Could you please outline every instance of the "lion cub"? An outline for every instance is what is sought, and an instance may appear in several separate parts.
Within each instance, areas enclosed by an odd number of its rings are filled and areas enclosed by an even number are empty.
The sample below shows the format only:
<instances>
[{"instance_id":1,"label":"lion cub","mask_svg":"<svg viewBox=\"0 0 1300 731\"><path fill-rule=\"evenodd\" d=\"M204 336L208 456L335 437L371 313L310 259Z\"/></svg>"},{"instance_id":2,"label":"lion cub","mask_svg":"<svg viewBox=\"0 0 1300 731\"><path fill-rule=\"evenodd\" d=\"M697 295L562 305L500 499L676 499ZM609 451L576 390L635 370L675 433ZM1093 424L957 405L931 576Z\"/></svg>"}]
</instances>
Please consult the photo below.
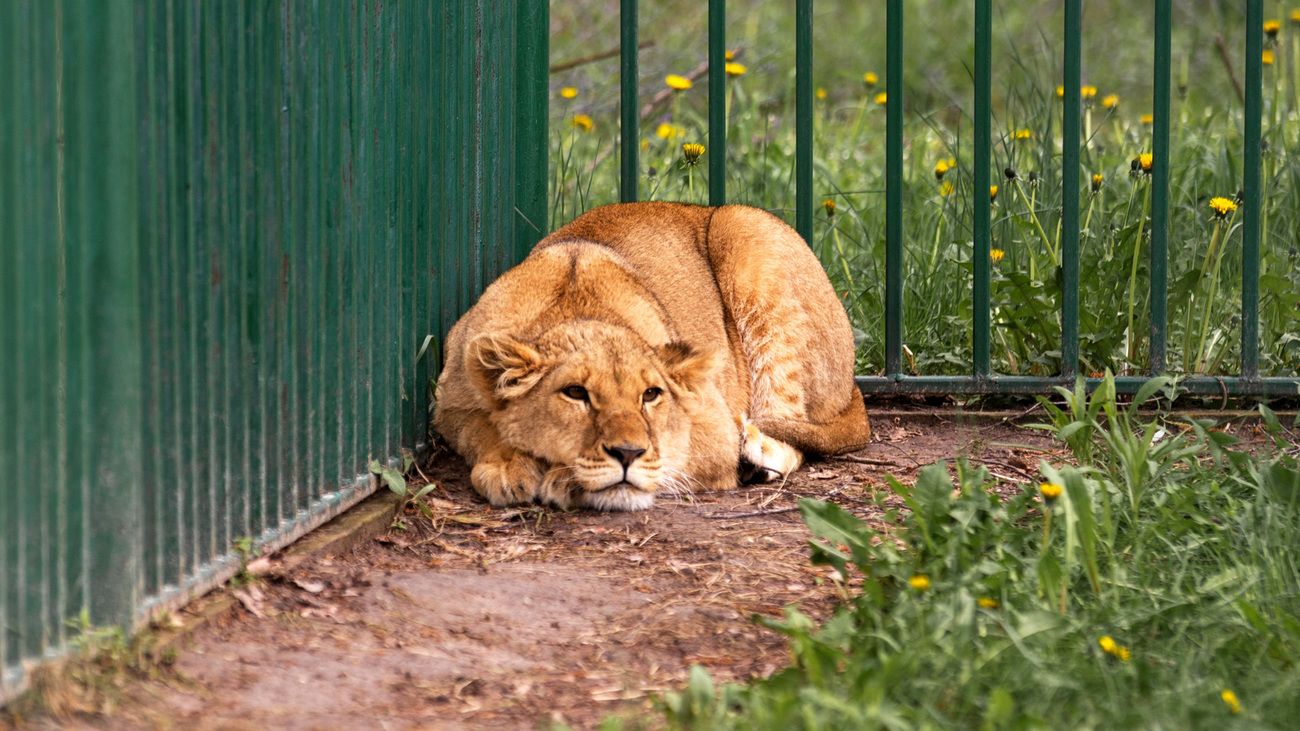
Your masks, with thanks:
<instances>
[{"instance_id":1,"label":"lion cub","mask_svg":"<svg viewBox=\"0 0 1300 731\"><path fill-rule=\"evenodd\" d=\"M435 427L472 466L472 485L495 506L533 502L611 510L638 510L650 507L658 493L733 488L740 481L777 480L800 467L804 453L832 454L861 448L869 438L868 416L853 377L855 349L849 321L816 257L792 228L763 210L742 206L705 207L665 203L633 203L596 208L542 240L522 263L505 273L452 328L446 342L445 367L438 382Z\"/></svg>"}]
</instances>

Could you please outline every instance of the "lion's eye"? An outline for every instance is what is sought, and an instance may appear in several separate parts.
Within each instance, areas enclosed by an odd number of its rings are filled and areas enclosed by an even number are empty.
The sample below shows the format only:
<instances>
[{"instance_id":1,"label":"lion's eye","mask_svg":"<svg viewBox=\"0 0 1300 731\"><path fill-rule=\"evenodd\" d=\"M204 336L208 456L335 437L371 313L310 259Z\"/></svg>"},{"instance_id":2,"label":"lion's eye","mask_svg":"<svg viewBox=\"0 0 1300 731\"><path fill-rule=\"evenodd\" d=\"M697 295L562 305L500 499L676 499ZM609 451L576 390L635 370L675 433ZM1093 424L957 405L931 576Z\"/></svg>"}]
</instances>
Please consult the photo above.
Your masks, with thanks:
<instances>
[{"instance_id":1,"label":"lion's eye","mask_svg":"<svg viewBox=\"0 0 1300 731\"><path fill-rule=\"evenodd\" d=\"M562 393L567 397L579 401L588 401L588 392L584 387L577 385L571 385L562 389Z\"/></svg>"},{"instance_id":2,"label":"lion's eye","mask_svg":"<svg viewBox=\"0 0 1300 731\"><path fill-rule=\"evenodd\" d=\"M662 393L662 389L655 387L647 388L643 393L643 402L648 403L656 401Z\"/></svg>"}]
</instances>

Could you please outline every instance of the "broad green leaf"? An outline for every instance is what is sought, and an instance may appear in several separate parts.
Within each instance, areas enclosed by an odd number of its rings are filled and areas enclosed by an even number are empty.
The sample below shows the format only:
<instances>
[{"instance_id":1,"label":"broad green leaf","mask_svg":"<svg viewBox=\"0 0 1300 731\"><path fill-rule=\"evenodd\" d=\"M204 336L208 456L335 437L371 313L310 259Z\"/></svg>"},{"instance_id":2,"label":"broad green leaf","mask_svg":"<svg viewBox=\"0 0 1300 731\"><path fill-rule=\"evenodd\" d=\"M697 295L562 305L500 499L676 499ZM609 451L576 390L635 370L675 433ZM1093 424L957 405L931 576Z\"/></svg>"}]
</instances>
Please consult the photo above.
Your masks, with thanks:
<instances>
[{"instance_id":1,"label":"broad green leaf","mask_svg":"<svg viewBox=\"0 0 1300 731\"><path fill-rule=\"evenodd\" d=\"M400 496L406 497L407 493L407 489L405 479L398 470L384 465L377 460L373 460L369 466L371 472L381 477L391 491Z\"/></svg>"}]
</instances>

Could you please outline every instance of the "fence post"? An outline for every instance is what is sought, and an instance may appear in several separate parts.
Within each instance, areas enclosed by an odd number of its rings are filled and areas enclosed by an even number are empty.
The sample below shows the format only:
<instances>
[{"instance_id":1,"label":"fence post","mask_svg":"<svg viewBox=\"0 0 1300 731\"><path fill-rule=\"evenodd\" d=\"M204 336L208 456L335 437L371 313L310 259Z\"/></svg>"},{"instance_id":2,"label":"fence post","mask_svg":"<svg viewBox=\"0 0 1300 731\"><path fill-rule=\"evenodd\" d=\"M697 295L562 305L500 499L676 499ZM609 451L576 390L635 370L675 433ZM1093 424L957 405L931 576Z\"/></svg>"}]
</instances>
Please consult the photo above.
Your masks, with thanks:
<instances>
[{"instance_id":1,"label":"fence post","mask_svg":"<svg viewBox=\"0 0 1300 731\"><path fill-rule=\"evenodd\" d=\"M796 90L795 94L796 114L796 229L810 246L813 241L812 140L813 136L812 37L812 0L797 0L796 9Z\"/></svg>"},{"instance_id":2,"label":"fence post","mask_svg":"<svg viewBox=\"0 0 1300 731\"><path fill-rule=\"evenodd\" d=\"M1080 145L1081 65L1081 16L1082 0L1065 0L1065 23L1062 182L1062 229L1061 246L1062 268L1062 328L1061 335L1062 377L1072 382L1077 375L1079 347L1079 277L1078 273Z\"/></svg>"},{"instance_id":3,"label":"fence post","mask_svg":"<svg viewBox=\"0 0 1300 731\"><path fill-rule=\"evenodd\" d=\"M547 233L548 130L549 80L549 5L547 0L520 0L517 10L516 27L516 105L515 109L516 203L514 264L526 257L534 244Z\"/></svg>"},{"instance_id":4,"label":"fence post","mask_svg":"<svg viewBox=\"0 0 1300 731\"><path fill-rule=\"evenodd\" d=\"M636 202L638 197L639 113L638 105L639 91L638 62L638 15L637 0L621 0L620 13L621 38L620 55L620 115L621 157L620 202Z\"/></svg>"},{"instance_id":5,"label":"fence post","mask_svg":"<svg viewBox=\"0 0 1300 731\"><path fill-rule=\"evenodd\" d=\"M725 0L709 0L708 44L709 98L709 206L724 206L726 197L726 184L725 167L727 126L726 109Z\"/></svg>"},{"instance_id":6,"label":"fence post","mask_svg":"<svg viewBox=\"0 0 1300 731\"><path fill-rule=\"evenodd\" d=\"M973 195L973 315L972 328L973 374L976 379L988 378L991 374L990 351L991 320L990 316L991 238L990 145L991 139L991 0L977 0L975 7L975 49L974 156L972 173Z\"/></svg>"},{"instance_id":7,"label":"fence post","mask_svg":"<svg viewBox=\"0 0 1300 731\"><path fill-rule=\"evenodd\" d=\"M1150 254L1150 318L1149 371L1154 377L1166 369L1167 308L1169 153L1171 50L1171 0L1157 0L1155 12L1153 136L1152 227L1152 242Z\"/></svg>"},{"instance_id":8,"label":"fence post","mask_svg":"<svg viewBox=\"0 0 1300 731\"><path fill-rule=\"evenodd\" d=\"M1249 381L1258 380L1259 245L1262 201L1261 194L1261 139L1262 51L1263 23L1262 0L1247 0L1244 126L1244 152L1243 173L1244 203L1242 259L1241 377Z\"/></svg>"}]
</instances>

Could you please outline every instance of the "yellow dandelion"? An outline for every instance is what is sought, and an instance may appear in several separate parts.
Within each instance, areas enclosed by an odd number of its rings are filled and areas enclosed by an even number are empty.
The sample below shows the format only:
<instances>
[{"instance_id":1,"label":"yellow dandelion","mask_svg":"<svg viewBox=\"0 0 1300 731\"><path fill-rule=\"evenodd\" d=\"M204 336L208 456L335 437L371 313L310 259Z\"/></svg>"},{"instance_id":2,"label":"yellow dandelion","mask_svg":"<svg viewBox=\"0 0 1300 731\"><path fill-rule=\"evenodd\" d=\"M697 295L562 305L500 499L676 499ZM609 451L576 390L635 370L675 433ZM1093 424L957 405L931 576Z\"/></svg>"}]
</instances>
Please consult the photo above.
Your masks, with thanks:
<instances>
[{"instance_id":1,"label":"yellow dandelion","mask_svg":"<svg viewBox=\"0 0 1300 731\"><path fill-rule=\"evenodd\" d=\"M1118 646L1110 636L1102 636L1098 641L1100 646L1103 651L1109 654L1113 654Z\"/></svg>"},{"instance_id":2,"label":"yellow dandelion","mask_svg":"<svg viewBox=\"0 0 1300 731\"><path fill-rule=\"evenodd\" d=\"M697 143L687 143L682 146L684 156L684 160L687 165L694 165L698 163L700 157L705 151L705 147Z\"/></svg>"},{"instance_id":3,"label":"yellow dandelion","mask_svg":"<svg viewBox=\"0 0 1300 731\"><path fill-rule=\"evenodd\" d=\"M1045 500L1052 501L1060 497L1063 491L1062 486L1052 483L1045 482L1040 484L1039 488L1041 493Z\"/></svg>"},{"instance_id":4,"label":"yellow dandelion","mask_svg":"<svg viewBox=\"0 0 1300 731\"><path fill-rule=\"evenodd\" d=\"M887 92L881 92L876 95L874 99L875 103L884 106L887 102Z\"/></svg>"},{"instance_id":5,"label":"yellow dandelion","mask_svg":"<svg viewBox=\"0 0 1300 731\"><path fill-rule=\"evenodd\" d=\"M1291 11L1289 17L1292 23L1300 25L1300 8Z\"/></svg>"},{"instance_id":6,"label":"yellow dandelion","mask_svg":"<svg viewBox=\"0 0 1300 731\"><path fill-rule=\"evenodd\" d=\"M1145 126L1149 126L1153 124L1154 119L1153 114L1148 113L1141 115L1140 120L1141 124Z\"/></svg>"},{"instance_id":7,"label":"yellow dandelion","mask_svg":"<svg viewBox=\"0 0 1300 731\"><path fill-rule=\"evenodd\" d=\"M995 202L998 192L998 186L993 184L990 188L990 198L991 202Z\"/></svg>"},{"instance_id":8,"label":"yellow dandelion","mask_svg":"<svg viewBox=\"0 0 1300 731\"><path fill-rule=\"evenodd\" d=\"M560 94L562 98L569 99L577 98L578 90L573 87L565 87L560 90Z\"/></svg>"},{"instance_id":9,"label":"yellow dandelion","mask_svg":"<svg viewBox=\"0 0 1300 731\"><path fill-rule=\"evenodd\" d=\"M1263 23L1263 29L1266 35L1271 39L1275 39L1280 31L1281 27L1280 21L1276 20L1268 20Z\"/></svg>"},{"instance_id":10,"label":"yellow dandelion","mask_svg":"<svg viewBox=\"0 0 1300 731\"><path fill-rule=\"evenodd\" d=\"M914 575L907 581L913 588L919 591L924 591L930 588L931 582L927 575Z\"/></svg>"},{"instance_id":11,"label":"yellow dandelion","mask_svg":"<svg viewBox=\"0 0 1300 731\"><path fill-rule=\"evenodd\" d=\"M1131 658L1131 654L1128 648L1123 646L1117 646L1114 656L1124 662L1128 662Z\"/></svg>"},{"instance_id":12,"label":"yellow dandelion","mask_svg":"<svg viewBox=\"0 0 1300 731\"><path fill-rule=\"evenodd\" d=\"M1104 178L1101 174L1094 174L1091 183L1091 191L1095 193L1099 192L1102 186Z\"/></svg>"},{"instance_id":13,"label":"yellow dandelion","mask_svg":"<svg viewBox=\"0 0 1300 731\"><path fill-rule=\"evenodd\" d=\"M1064 86L1059 84L1056 88L1056 94L1058 98L1063 99L1064 97Z\"/></svg>"},{"instance_id":14,"label":"yellow dandelion","mask_svg":"<svg viewBox=\"0 0 1300 731\"><path fill-rule=\"evenodd\" d=\"M1263 65L1273 65L1274 61L1274 51L1270 49L1265 49L1262 53L1262 61Z\"/></svg>"},{"instance_id":15,"label":"yellow dandelion","mask_svg":"<svg viewBox=\"0 0 1300 731\"><path fill-rule=\"evenodd\" d=\"M1102 104L1105 109L1113 110L1117 108L1119 103L1119 98L1117 94L1108 94L1102 100Z\"/></svg>"},{"instance_id":16,"label":"yellow dandelion","mask_svg":"<svg viewBox=\"0 0 1300 731\"><path fill-rule=\"evenodd\" d=\"M822 205L825 210L828 217L833 219L835 214L836 205L834 201L830 199L826 199Z\"/></svg>"},{"instance_id":17,"label":"yellow dandelion","mask_svg":"<svg viewBox=\"0 0 1300 731\"><path fill-rule=\"evenodd\" d=\"M879 79L878 75L873 72L866 72L863 76L864 84L868 87L874 86L878 83Z\"/></svg>"},{"instance_id":18,"label":"yellow dandelion","mask_svg":"<svg viewBox=\"0 0 1300 731\"><path fill-rule=\"evenodd\" d=\"M1153 154L1149 153L1143 153L1138 158L1140 166L1143 172L1150 173L1153 165Z\"/></svg>"},{"instance_id":19,"label":"yellow dandelion","mask_svg":"<svg viewBox=\"0 0 1300 731\"><path fill-rule=\"evenodd\" d=\"M671 88L678 91L682 91L690 89L693 85L692 81L684 77L670 73L665 79L665 83Z\"/></svg>"},{"instance_id":20,"label":"yellow dandelion","mask_svg":"<svg viewBox=\"0 0 1300 731\"><path fill-rule=\"evenodd\" d=\"M821 99L825 99L827 95L826 88L818 87L815 91L816 98Z\"/></svg>"},{"instance_id":21,"label":"yellow dandelion","mask_svg":"<svg viewBox=\"0 0 1300 731\"><path fill-rule=\"evenodd\" d=\"M944 182L941 187L940 192L941 196L947 197L953 194L954 188L951 182Z\"/></svg>"},{"instance_id":22,"label":"yellow dandelion","mask_svg":"<svg viewBox=\"0 0 1300 731\"><path fill-rule=\"evenodd\" d=\"M725 71L727 75L732 77L744 75L748 69L743 64L731 62L725 63Z\"/></svg>"},{"instance_id":23,"label":"yellow dandelion","mask_svg":"<svg viewBox=\"0 0 1300 731\"><path fill-rule=\"evenodd\" d=\"M999 603L994 599L986 597L981 597L977 599L978 605L982 608L991 610L999 608Z\"/></svg>"},{"instance_id":24,"label":"yellow dandelion","mask_svg":"<svg viewBox=\"0 0 1300 731\"><path fill-rule=\"evenodd\" d=\"M1216 218L1221 219L1226 218L1228 214L1237 211L1238 205L1234 200L1223 197L1213 197L1209 203L1209 207L1214 210Z\"/></svg>"},{"instance_id":25,"label":"yellow dandelion","mask_svg":"<svg viewBox=\"0 0 1300 731\"><path fill-rule=\"evenodd\" d=\"M1097 87L1090 85L1083 85L1080 89L1081 97L1085 102L1090 103L1095 97L1097 93Z\"/></svg>"},{"instance_id":26,"label":"yellow dandelion","mask_svg":"<svg viewBox=\"0 0 1300 731\"><path fill-rule=\"evenodd\" d=\"M1031 139L1033 135L1032 131L1029 129L1020 129L1015 131L1014 135L1014 139L1019 140Z\"/></svg>"},{"instance_id":27,"label":"yellow dandelion","mask_svg":"<svg viewBox=\"0 0 1300 731\"><path fill-rule=\"evenodd\" d=\"M990 249L990 257L993 263L996 264L1000 263L1003 259L1006 253L1003 250L994 248L995 249Z\"/></svg>"},{"instance_id":28,"label":"yellow dandelion","mask_svg":"<svg viewBox=\"0 0 1300 731\"><path fill-rule=\"evenodd\" d=\"M946 159L941 159L936 162L934 169L934 173L937 180L942 180L945 174L949 171L951 167Z\"/></svg>"},{"instance_id":29,"label":"yellow dandelion","mask_svg":"<svg viewBox=\"0 0 1300 731\"><path fill-rule=\"evenodd\" d=\"M1239 713L1241 709L1239 702L1234 692L1230 689L1226 689L1221 692L1221 698L1230 708L1232 713Z\"/></svg>"},{"instance_id":30,"label":"yellow dandelion","mask_svg":"<svg viewBox=\"0 0 1300 731\"><path fill-rule=\"evenodd\" d=\"M593 120L588 115L582 114L576 114L571 122L574 127L586 132L591 132L594 126Z\"/></svg>"},{"instance_id":31,"label":"yellow dandelion","mask_svg":"<svg viewBox=\"0 0 1300 731\"><path fill-rule=\"evenodd\" d=\"M662 139L671 139L675 137L680 136L685 132L682 127L673 125L669 123L660 123L656 129L656 135Z\"/></svg>"},{"instance_id":32,"label":"yellow dandelion","mask_svg":"<svg viewBox=\"0 0 1300 731\"><path fill-rule=\"evenodd\" d=\"M724 52L725 61L733 61L735 57L734 51L728 50Z\"/></svg>"}]
</instances>

